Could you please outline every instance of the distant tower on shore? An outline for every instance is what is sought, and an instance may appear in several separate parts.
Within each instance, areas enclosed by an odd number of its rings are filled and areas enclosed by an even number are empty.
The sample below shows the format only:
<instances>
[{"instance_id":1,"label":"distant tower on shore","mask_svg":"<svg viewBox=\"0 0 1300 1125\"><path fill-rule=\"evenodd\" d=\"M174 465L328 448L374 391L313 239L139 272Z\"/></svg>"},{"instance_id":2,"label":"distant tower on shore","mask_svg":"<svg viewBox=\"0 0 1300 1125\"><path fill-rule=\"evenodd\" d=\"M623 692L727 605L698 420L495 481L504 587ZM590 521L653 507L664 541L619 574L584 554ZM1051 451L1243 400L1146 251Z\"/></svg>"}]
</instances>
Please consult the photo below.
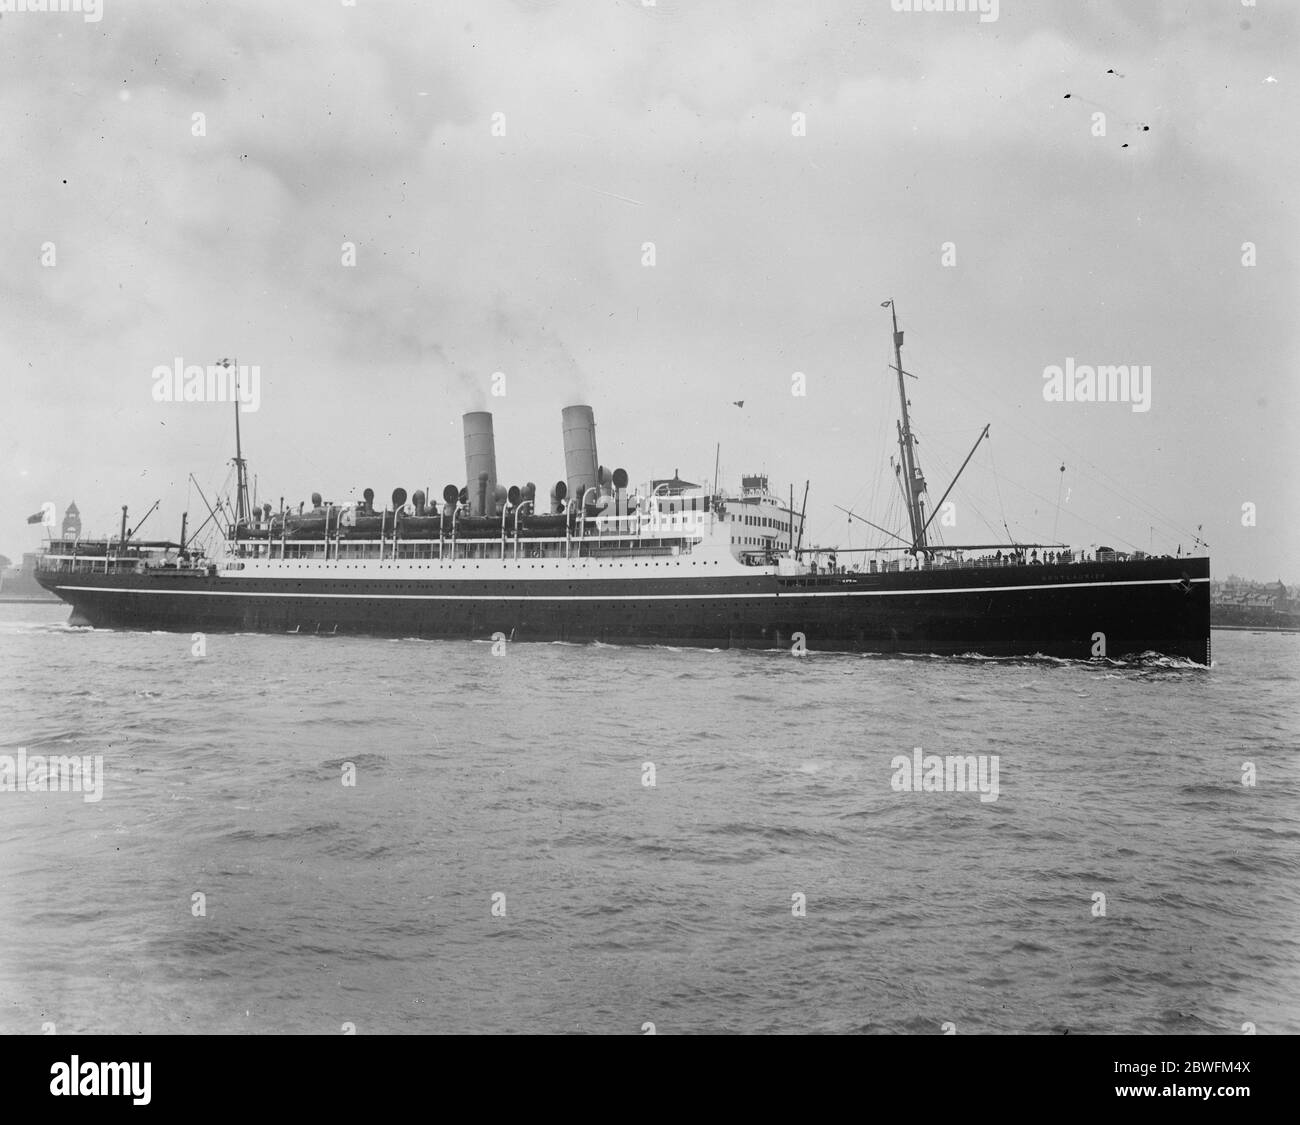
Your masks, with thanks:
<instances>
[{"instance_id":1,"label":"distant tower on shore","mask_svg":"<svg viewBox=\"0 0 1300 1125\"><path fill-rule=\"evenodd\" d=\"M74 539L79 538L81 530L81 523L79 511L74 501L68 505L62 523L62 538L67 539Z\"/></svg>"}]
</instances>

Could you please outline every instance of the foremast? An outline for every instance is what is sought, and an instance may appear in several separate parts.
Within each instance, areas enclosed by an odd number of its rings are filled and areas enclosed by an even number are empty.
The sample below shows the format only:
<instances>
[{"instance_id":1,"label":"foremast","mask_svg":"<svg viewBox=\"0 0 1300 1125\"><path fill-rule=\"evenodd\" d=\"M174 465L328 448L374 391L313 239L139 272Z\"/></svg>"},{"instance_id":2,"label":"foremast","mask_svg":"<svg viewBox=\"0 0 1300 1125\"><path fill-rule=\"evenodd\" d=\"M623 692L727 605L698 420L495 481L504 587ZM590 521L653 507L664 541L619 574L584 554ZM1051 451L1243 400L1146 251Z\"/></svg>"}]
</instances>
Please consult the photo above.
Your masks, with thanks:
<instances>
[{"instance_id":1,"label":"foremast","mask_svg":"<svg viewBox=\"0 0 1300 1125\"><path fill-rule=\"evenodd\" d=\"M926 490L926 483L918 463L915 450L915 438L911 430L907 396L904 381L905 373L901 358L903 332L899 330L894 300L882 301L882 307L888 307L891 312L895 356L900 400L901 420L897 426L901 461L899 471L906 478L903 484L904 498L907 506L913 553L927 550L927 528L921 496Z\"/></svg>"},{"instance_id":2,"label":"foremast","mask_svg":"<svg viewBox=\"0 0 1300 1125\"><path fill-rule=\"evenodd\" d=\"M242 456L240 425L239 368L236 359L224 358L216 362L223 368L235 367L233 400L235 416L236 454L234 459L237 475L236 517L235 528L239 528L251 515L249 505L246 461Z\"/></svg>"}]
</instances>

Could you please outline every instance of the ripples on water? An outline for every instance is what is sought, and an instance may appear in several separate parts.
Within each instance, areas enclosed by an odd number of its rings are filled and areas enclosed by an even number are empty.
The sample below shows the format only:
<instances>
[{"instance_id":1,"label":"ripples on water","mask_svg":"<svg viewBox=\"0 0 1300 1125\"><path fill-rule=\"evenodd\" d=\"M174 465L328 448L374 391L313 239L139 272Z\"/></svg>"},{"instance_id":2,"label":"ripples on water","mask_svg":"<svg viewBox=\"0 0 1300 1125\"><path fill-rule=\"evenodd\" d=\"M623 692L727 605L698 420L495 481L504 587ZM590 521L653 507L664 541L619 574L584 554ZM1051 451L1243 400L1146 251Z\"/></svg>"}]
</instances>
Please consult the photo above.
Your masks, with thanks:
<instances>
[{"instance_id":1,"label":"ripples on water","mask_svg":"<svg viewBox=\"0 0 1300 1125\"><path fill-rule=\"evenodd\" d=\"M636 1032L649 1020L662 1032L806 1032L993 1032L1187 1032L1300 1032L1299 636L1216 632L1214 670L1159 659L1131 666L1038 660L891 658L561 645L511 645L497 658L489 644L213 634L197 660L188 635L67 629L59 606L0 606L1 753L103 754L105 796L0 793L0 1031L133 1032L360 1032ZM893 792L890 759L917 746L936 754L998 754L1001 795ZM206 895L206 917L191 915L193 893ZM792 917L792 895L805 895L807 917ZM1258 769L1254 788L1241 785L1245 761ZM1095 893L1106 895L1106 917L1093 917ZM492 916L493 895L504 894L506 917ZM355 788L340 782L347 762L356 766ZM643 763L654 763L655 787L643 786Z\"/></svg>"}]
</instances>

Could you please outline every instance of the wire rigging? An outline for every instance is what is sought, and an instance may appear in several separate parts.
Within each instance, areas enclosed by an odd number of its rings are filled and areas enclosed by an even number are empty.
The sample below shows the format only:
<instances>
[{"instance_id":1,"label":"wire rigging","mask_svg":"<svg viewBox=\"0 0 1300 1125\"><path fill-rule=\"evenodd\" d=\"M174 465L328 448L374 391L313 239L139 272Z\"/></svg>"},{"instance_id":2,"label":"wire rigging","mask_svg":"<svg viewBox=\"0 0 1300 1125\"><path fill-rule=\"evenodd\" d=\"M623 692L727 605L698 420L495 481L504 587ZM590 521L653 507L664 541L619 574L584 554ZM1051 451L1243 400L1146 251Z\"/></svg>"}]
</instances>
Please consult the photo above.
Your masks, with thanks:
<instances>
[{"instance_id":1,"label":"wire rigging","mask_svg":"<svg viewBox=\"0 0 1300 1125\"><path fill-rule=\"evenodd\" d=\"M1059 459L1061 450L1066 450L1075 465L1085 467L1094 483L1127 505L1139 511L1158 526L1180 537L1186 537L1193 534L1190 529L1178 523L1145 500L1132 494L1131 487L1124 484L1074 446L1053 434L1051 445L1015 423L1010 415L996 411L1000 418L999 425L1052 456L1053 464ZM959 381L943 381L943 388L986 410L990 410L990 404L966 391ZM938 355L944 370L959 370L945 350L933 340L928 340L924 345Z\"/></svg>"}]
</instances>

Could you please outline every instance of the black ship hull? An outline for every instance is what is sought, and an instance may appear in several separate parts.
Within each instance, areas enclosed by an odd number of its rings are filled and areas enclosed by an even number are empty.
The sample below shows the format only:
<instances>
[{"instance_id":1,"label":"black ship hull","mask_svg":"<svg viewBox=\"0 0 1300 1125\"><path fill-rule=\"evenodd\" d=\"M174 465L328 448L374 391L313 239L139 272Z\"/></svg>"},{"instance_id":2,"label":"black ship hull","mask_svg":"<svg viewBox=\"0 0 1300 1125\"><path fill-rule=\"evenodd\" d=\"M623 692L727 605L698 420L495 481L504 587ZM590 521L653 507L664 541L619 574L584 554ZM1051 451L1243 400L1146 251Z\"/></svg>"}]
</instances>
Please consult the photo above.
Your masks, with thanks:
<instances>
[{"instance_id":1,"label":"black ship hull","mask_svg":"<svg viewBox=\"0 0 1300 1125\"><path fill-rule=\"evenodd\" d=\"M707 578L452 578L244 577L162 569L125 574L43 571L38 580L74 607L74 621L99 627L483 639L650 644L768 649L801 645L810 651L992 656L1121 657L1150 652L1210 663L1209 559L1196 558L977 568L944 568L876 574L825 574L786 578L767 573Z\"/></svg>"}]
</instances>

